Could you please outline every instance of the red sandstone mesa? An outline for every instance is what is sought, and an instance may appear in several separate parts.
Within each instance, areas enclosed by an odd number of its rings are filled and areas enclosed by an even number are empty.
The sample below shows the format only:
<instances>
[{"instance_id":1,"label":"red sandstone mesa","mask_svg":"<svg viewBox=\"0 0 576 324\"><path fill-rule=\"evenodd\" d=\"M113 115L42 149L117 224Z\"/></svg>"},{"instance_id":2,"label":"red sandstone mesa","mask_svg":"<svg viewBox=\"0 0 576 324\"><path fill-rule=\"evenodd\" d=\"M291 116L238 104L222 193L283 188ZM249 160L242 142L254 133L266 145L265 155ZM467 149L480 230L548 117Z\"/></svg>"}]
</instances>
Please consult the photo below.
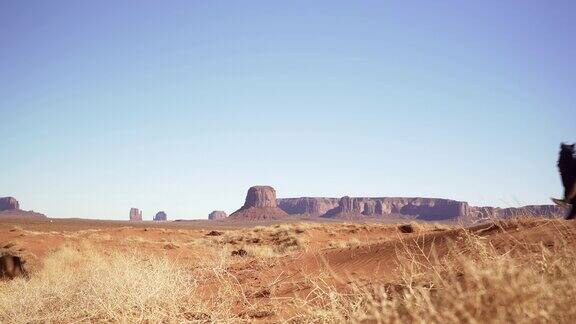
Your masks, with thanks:
<instances>
[{"instance_id":1,"label":"red sandstone mesa","mask_svg":"<svg viewBox=\"0 0 576 324\"><path fill-rule=\"evenodd\" d=\"M271 186L254 186L249 189L246 198L244 206L229 216L228 219L237 220L248 220L250 221L275 219L287 217L289 215L284 211L277 207L276 192Z\"/></svg>"},{"instance_id":2,"label":"red sandstone mesa","mask_svg":"<svg viewBox=\"0 0 576 324\"><path fill-rule=\"evenodd\" d=\"M0 198L0 211L11 210L16 210L20 209L20 206L18 200L17 200L13 197L4 197Z\"/></svg>"},{"instance_id":3,"label":"red sandstone mesa","mask_svg":"<svg viewBox=\"0 0 576 324\"><path fill-rule=\"evenodd\" d=\"M304 215L316 217L347 219L358 219L370 217L407 217L425 220L454 220L459 219L470 220L488 218L510 218L522 216L562 217L565 212L561 207L550 205L527 206L512 208L479 207L471 206L466 202L436 198L428 198L378 197L346 197L339 198L314 197L284 198L277 199L278 206L290 215Z\"/></svg>"},{"instance_id":4,"label":"red sandstone mesa","mask_svg":"<svg viewBox=\"0 0 576 324\"><path fill-rule=\"evenodd\" d=\"M208 215L208 219L211 220L216 220L225 219L227 216L226 212L222 211L213 211Z\"/></svg>"},{"instance_id":5,"label":"red sandstone mesa","mask_svg":"<svg viewBox=\"0 0 576 324\"><path fill-rule=\"evenodd\" d=\"M0 199L0 218L26 219L30 220L31 219L37 219L41 220L43 219L47 219L46 215L32 211L25 211L20 209L20 203L15 198L11 197L4 197Z\"/></svg>"}]
</instances>

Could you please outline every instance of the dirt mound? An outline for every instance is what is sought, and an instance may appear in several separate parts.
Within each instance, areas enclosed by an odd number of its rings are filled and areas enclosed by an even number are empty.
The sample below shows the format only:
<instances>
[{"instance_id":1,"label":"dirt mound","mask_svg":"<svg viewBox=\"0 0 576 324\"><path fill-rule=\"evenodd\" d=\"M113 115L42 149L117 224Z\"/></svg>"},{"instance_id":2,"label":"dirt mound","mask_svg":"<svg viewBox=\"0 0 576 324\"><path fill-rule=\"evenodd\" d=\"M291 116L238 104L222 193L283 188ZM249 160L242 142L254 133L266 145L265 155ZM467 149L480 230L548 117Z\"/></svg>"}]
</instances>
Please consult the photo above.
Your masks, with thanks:
<instances>
[{"instance_id":1,"label":"dirt mound","mask_svg":"<svg viewBox=\"0 0 576 324\"><path fill-rule=\"evenodd\" d=\"M235 220L255 221L277 219L286 217L289 215L284 211L276 206L276 191L271 186L254 186L249 189L246 198L244 206L229 216L228 219Z\"/></svg>"},{"instance_id":2,"label":"dirt mound","mask_svg":"<svg viewBox=\"0 0 576 324\"><path fill-rule=\"evenodd\" d=\"M220 236L224 233L222 232L213 230L211 231L210 232L205 235L207 236Z\"/></svg>"}]
</instances>

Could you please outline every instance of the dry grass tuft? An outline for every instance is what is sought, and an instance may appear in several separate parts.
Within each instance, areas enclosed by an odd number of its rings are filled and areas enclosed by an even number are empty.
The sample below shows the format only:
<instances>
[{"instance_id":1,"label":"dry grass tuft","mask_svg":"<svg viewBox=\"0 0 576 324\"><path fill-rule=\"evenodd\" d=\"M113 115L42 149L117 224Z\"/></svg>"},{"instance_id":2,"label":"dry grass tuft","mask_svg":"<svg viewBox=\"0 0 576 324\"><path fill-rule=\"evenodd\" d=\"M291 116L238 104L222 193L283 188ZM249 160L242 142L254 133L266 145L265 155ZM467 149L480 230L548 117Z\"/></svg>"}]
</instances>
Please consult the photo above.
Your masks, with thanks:
<instances>
[{"instance_id":1,"label":"dry grass tuft","mask_svg":"<svg viewBox=\"0 0 576 324\"><path fill-rule=\"evenodd\" d=\"M229 231L217 236L212 236L208 239L196 240L195 243L206 244L212 246L227 246L237 248L237 247L247 251L249 256L269 258L279 257L306 250L310 239L306 235L306 225L281 224L267 227L259 226L249 229L233 231Z\"/></svg>"},{"instance_id":2,"label":"dry grass tuft","mask_svg":"<svg viewBox=\"0 0 576 324\"><path fill-rule=\"evenodd\" d=\"M360 245L361 241L357 238L352 238L348 240L332 240L328 242L328 247L331 248L348 248Z\"/></svg>"},{"instance_id":3,"label":"dry grass tuft","mask_svg":"<svg viewBox=\"0 0 576 324\"><path fill-rule=\"evenodd\" d=\"M179 306L190 301L196 287L195 281L165 259L142 259L135 255L115 255L104 257L91 250L78 250L70 248L63 248L46 259L44 268L29 280L19 279L0 285L0 320L10 322L51 321L90 320L115 320L138 321L145 318L154 319L176 319L181 313Z\"/></svg>"},{"instance_id":4,"label":"dry grass tuft","mask_svg":"<svg viewBox=\"0 0 576 324\"><path fill-rule=\"evenodd\" d=\"M102 255L87 246L81 249L65 247L46 258L44 268L27 280L21 279L0 283L0 322L13 322L17 323L40 322L101 321L140 322L145 320L150 322L196 320L217 321L235 318L230 309L240 299L238 285L225 271L226 258L208 259L196 266L195 271L186 271L184 267L170 262L165 258L151 258L135 254L122 254ZM209 295L199 290L200 284L215 280L214 290Z\"/></svg>"}]
</instances>

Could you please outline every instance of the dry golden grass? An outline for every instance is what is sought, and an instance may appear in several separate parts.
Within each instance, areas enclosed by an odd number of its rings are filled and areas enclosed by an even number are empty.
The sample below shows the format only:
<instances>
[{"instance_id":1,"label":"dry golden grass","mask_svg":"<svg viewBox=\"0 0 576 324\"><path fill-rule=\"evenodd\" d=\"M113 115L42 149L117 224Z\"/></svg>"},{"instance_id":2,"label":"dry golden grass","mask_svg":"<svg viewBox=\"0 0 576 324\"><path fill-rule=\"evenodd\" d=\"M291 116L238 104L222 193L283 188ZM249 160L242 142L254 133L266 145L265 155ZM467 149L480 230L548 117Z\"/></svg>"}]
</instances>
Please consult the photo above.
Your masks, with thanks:
<instances>
[{"instance_id":1,"label":"dry golden grass","mask_svg":"<svg viewBox=\"0 0 576 324\"><path fill-rule=\"evenodd\" d=\"M129 321L146 319L176 319L181 312L180 306L191 302L197 285L193 277L185 275L183 271L164 259L143 259L133 255L117 255L104 256L90 249L77 250L70 248L63 248L46 259L44 268L29 280L19 279L0 285L0 320L10 322L96 320L116 319Z\"/></svg>"},{"instance_id":2,"label":"dry golden grass","mask_svg":"<svg viewBox=\"0 0 576 324\"><path fill-rule=\"evenodd\" d=\"M191 245L199 245L217 247L223 247L229 249L242 249L248 252L250 256L268 258L275 257L279 257L306 250L308 245L309 238L306 234L306 230L311 228L316 225L297 224L282 224L267 227L259 226L250 229L227 231L219 236L208 237L191 241Z\"/></svg>"},{"instance_id":3,"label":"dry golden grass","mask_svg":"<svg viewBox=\"0 0 576 324\"><path fill-rule=\"evenodd\" d=\"M432 253L428 254L406 246L397 252L403 272L402 281L383 284L369 284L353 281L349 289L344 292L340 291L320 278L309 278L314 290L307 297L297 302L302 311L290 319L300 322L361 322L365 321L384 323L535 323L572 323L576 317L576 309L573 304L573 299L576 294L576 251L559 236L552 249L541 244L532 244L528 242L516 242L515 251L500 251L482 237L463 231L464 235L460 242L453 243L447 256L439 259Z\"/></svg>"},{"instance_id":4,"label":"dry golden grass","mask_svg":"<svg viewBox=\"0 0 576 324\"><path fill-rule=\"evenodd\" d=\"M27 280L22 278L0 283L0 322L28 323L33 322L106 321L135 322L225 321L237 318L231 308L243 303L245 296L234 277L227 272L228 254L208 257L191 268L171 262L165 257L148 257L139 254L119 253L108 255L101 254L88 245L80 249L65 247L50 255L45 261L44 268ZM211 284L210 291L201 288Z\"/></svg>"},{"instance_id":5,"label":"dry golden grass","mask_svg":"<svg viewBox=\"0 0 576 324\"><path fill-rule=\"evenodd\" d=\"M395 282L365 282L323 273L308 275L305 279L312 289L307 295L298 297L276 296L274 290L267 291L265 302L253 299L255 293L230 270L230 266L239 260L279 260L307 250L310 230L326 226L331 226L330 231L337 231L339 225L293 224L228 231L219 236L209 236L183 244L181 248L191 249L200 244L211 248L210 252L196 264L184 264L160 255L153 257L135 253L102 253L88 244L79 248L65 247L47 256L43 267L29 278L0 282L0 322L28 323L33 322L109 321L130 322L246 322L260 318L266 321L307 322L331 323L336 322L425 323L487 322L496 323L571 323L576 316L573 299L576 294L576 251L560 234L551 246L530 241L516 241L511 237L511 248L503 249L495 246L487 239L462 228L462 234L448 245L448 252L439 258L433 250L425 250L417 235L407 240L398 232L400 243L395 253L401 277ZM353 237L346 240L331 240L334 249L362 245L363 241ZM445 226L429 226L412 223L418 232L448 230ZM243 247L249 254L244 258L230 257L230 250ZM350 225L342 225L347 232L356 229ZM292 306L291 311L282 311L286 305ZM494 223L502 231L501 223Z\"/></svg>"},{"instance_id":6,"label":"dry golden grass","mask_svg":"<svg viewBox=\"0 0 576 324\"><path fill-rule=\"evenodd\" d=\"M348 240L332 240L328 242L328 247L333 248L347 248L357 246L361 244L361 241L357 238L352 238Z\"/></svg>"}]
</instances>

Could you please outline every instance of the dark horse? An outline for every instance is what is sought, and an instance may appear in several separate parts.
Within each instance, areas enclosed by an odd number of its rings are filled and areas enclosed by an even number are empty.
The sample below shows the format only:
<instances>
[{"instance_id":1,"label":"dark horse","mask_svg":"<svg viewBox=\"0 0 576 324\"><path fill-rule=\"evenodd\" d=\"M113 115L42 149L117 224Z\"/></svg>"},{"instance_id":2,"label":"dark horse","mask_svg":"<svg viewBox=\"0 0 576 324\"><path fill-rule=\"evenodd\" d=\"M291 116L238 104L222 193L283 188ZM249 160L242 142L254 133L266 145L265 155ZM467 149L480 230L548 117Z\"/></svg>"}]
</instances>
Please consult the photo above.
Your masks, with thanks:
<instances>
[{"instance_id":1,"label":"dark horse","mask_svg":"<svg viewBox=\"0 0 576 324\"><path fill-rule=\"evenodd\" d=\"M576 169L575 144L570 145L562 143L559 156L558 166L564 189L564 202L570 204L571 204L571 210L566 219L572 219L576 218Z\"/></svg>"},{"instance_id":2,"label":"dark horse","mask_svg":"<svg viewBox=\"0 0 576 324\"><path fill-rule=\"evenodd\" d=\"M26 276L27 274L23 266L23 262L20 257L11 255L0 255L0 280L5 279L12 279L19 276Z\"/></svg>"}]
</instances>

